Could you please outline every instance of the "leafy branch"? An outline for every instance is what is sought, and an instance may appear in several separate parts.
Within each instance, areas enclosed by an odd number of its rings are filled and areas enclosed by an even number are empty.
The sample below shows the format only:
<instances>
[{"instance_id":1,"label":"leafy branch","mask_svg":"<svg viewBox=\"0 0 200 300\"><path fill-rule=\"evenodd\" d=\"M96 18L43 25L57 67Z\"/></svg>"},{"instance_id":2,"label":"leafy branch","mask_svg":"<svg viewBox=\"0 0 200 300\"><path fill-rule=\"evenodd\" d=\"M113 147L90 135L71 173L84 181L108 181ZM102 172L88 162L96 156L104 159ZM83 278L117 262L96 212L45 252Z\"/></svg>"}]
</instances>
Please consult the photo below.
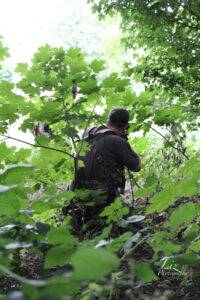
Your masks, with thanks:
<instances>
[{"instance_id":1,"label":"leafy branch","mask_svg":"<svg viewBox=\"0 0 200 300\"><path fill-rule=\"evenodd\" d=\"M0 133L0 135L7 139L15 140L16 141L29 145L33 147L41 148L54 151L62 153L67 155L73 158L74 158L74 155L71 154L63 150L51 147L46 146L39 144L33 144L17 138L11 137L13 136L8 136Z\"/></svg>"},{"instance_id":2,"label":"leafy branch","mask_svg":"<svg viewBox=\"0 0 200 300\"><path fill-rule=\"evenodd\" d=\"M194 6L193 8L192 5L190 6L185 3L181 1L177 1L177 2L183 9L187 10L190 15L194 17L199 21L200 20L200 16L197 14L198 10L198 6L195 10Z\"/></svg>"},{"instance_id":3,"label":"leafy branch","mask_svg":"<svg viewBox=\"0 0 200 300\"><path fill-rule=\"evenodd\" d=\"M175 146L161 133L154 128L155 127L150 126L151 129L162 137L170 146L179 152L188 160L189 160L189 157L185 154L184 150L182 150L179 148Z\"/></svg>"}]
</instances>

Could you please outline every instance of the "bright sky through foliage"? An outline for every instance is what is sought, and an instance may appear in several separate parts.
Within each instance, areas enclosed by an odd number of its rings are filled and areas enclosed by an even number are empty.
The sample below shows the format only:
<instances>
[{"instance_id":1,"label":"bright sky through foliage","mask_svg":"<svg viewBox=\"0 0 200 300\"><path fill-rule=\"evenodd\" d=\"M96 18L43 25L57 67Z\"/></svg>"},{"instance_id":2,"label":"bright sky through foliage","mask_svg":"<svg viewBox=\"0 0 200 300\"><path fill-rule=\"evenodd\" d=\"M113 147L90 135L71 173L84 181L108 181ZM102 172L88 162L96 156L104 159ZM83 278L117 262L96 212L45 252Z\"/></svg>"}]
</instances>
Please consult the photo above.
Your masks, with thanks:
<instances>
[{"instance_id":1,"label":"bright sky through foliage","mask_svg":"<svg viewBox=\"0 0 200 300\"><path fill-rule=\"evenodd\" d=\"M63 46L67 47L76 46L86 49L90 52L98 47L98 40L100 43L103 36L102 25L92 13L89 6L85 0L27 0L1 0L0 21L0 35L2 35L4 39L4 43L9 47L11 56L8 64L12 66L17 62L27 61L32 55L38 47L47 43L53 46ZM88 38L89 38L92 44L88 43ZM96 39L94 43L94 35L96 35Z\"/></svg>"},{"instance_id":2,"label":"bright sky through foliage","mask_svg":"<svg viewBox=\"0 0 200 300\"><path fill-rule=\"evenodd\" d=\"M62 46L66 49L70 47L80 47L91 56L98 56L102 44L105 48L105 40L114 35L120 34L118 24L106 27L106 23L100 23L95 15L92 14L90 7L85 0L10 0L1 0L0 21L0 35L3 36L4 43L9 49L10 57L5 64L6 68L13 70L17 63L30 61L33 54L39 47L48 43L52 46L58 47ZM19 131L16 132L16 124L13 124L9 131L10 134L22 139L27 138L30 142L33 138L32 134L25 134ZM9 145L16 145L14 141L9 141Z\"/></svg>"}]
</instances>

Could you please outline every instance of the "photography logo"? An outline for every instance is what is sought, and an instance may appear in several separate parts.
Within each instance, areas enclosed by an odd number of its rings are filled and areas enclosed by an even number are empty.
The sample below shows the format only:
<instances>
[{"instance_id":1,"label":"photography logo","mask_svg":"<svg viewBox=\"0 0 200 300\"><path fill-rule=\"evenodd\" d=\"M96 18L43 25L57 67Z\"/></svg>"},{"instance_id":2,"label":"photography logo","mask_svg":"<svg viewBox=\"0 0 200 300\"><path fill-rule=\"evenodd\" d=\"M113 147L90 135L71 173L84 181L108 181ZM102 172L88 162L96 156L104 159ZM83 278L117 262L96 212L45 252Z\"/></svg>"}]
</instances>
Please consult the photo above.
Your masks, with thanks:
<instances>
[{"instance_id":1,"label":"photography logo","mask_svg":"<svg viewBox=\"0 0 200 300\"><path fill-rule=\"evenodd\" d=\"M177 279L181 276L187 275L186 274L181 266L177 264L174 260L167 258L166 258L161 266L161 267L158 272L158 276L163 277L170 277L177 278Z\"/></svg>"}]
</instances>

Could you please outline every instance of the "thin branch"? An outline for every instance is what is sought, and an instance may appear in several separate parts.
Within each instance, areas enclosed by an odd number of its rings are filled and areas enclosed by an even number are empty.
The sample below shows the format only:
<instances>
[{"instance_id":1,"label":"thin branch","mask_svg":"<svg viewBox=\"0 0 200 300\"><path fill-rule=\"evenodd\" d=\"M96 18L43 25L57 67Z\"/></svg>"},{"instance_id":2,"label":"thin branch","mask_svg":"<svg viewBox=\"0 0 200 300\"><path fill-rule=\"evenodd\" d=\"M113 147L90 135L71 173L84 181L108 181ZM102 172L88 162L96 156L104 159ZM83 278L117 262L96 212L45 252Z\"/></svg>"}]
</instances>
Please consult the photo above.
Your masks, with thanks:
<instances>
[{"instance_id":1,"label":"thin branch","mask_svg":"<svg viewBox=\"0 0 200 300\"><path fill-rule=\"evenodd\" d=\"M101 101L103 99L99 98L94 105L92 110L87 121L84 131L85 132L89 125L92 119L94 111L96 107ZM79 151L78 152L78 156L82 150L83 144L83 138L81 141L81 147Z\"/></svg>"},{"instance_id":2,"label":"thin branch","mask_svg":"<svg viewBox=\"0 0 200 300\"><path fill-rule=\"evenodd\" d=\"M131 174L130 170L128 170L129 174L130 177L131 175L131 178L134 183L137 187L141 189L142 188L138 183L132 174L132 177Z\"/></svg>"},{"instance_id":3,"label":"thin branch","mask_svg":"<svg viewBox=\"0 0 200 300\"><path fill-rule=\"evenodd\" d=\"M5 135L0 133L0 135L8 139L14 140L25 144L29 145L33 147L41 148L49 150L51 150L65 154L73 158L75 157L71 154L63 150L54 148L52 147L45 146L37 144L33 144L22 140L20 139Z\"/></svg>"},{"instance_id":4,"label":"thin branch","mask_svg":"<svg viewBox=\"0 0 200 300\"><path fill-rule=\"evenodd\" d=\"M40 142L38 140L36 135L35 140L39 147L40 146L41 147L42 146Z\"/></svg>"},{"instance_id":5,"label":"thin branch","mask_svg":"<svg viewBox=\"0 0 200 300\"><path fill-rule=\"evenodd\" d=\"M150 127L151 129L162 137L171 147L178 151L188 160L189 160L188 156L179 148L175 147L164 135L151 126Z\"/></svg>"},{"instance_id":6,"label":"thin branch","mask_svg":"<svg viewBox=\"0 0 200 300\"><path fill-rule=\"evenodd\" d=\"M72 142L73 147L75 152L77 152L76 144L74 139L75 138L71 137L70 138ZM68 120L66 120L68 126L70 129L70 124Z\"/></svg>"},{"instance_id":7,"label":"thin branch","mask_svg":"<svg viewBox=\"0 0 200 300\"><path fill-rule=\"evenodd\" d=\"M120 260L122 261L123 260L131 253L141 244L147 240L151 235L148 235L146 236L140 240L139 240L137 244L129 250L122 256Z\"/></svg>"},{"instance_id":8,"label":"thin branch","mask_svg":"<svg viewBox=\"0 0 200 300\"><path fill-rule=\"evenodd\" d=\"M2 142L8 139L8 137L1 139L0 142Z\"/></svg>"},{"instance_id":9,"label":"thin branch","mask_svg":"<svg viewBox=\"0 0 200 300\"><path fill-rule=\"evenodd\" d=\"M69 109L67 108L64 97L62 100L63 111L66 118L66 113L70 113L69 112L72 108L74 106L74 102ZM70 138L72 142L74 152L77 152L76 145L75 141L73 137L70 137ZM69 128L71 127L70 124L70 123L65 117L65 121L66 121ZM72 92L73 99L75 100L74 94Z\"/></svg>"},{"instance_id":10,"label":"thin branch","mask_svg":"<svg viewBox=\"0 0 200 300\"><path fill-rule=\"evenodd\" d=\"M93 116L94 111L96 107L101 101L101 99L102 101L101 96L96 102L94 105L89 117L86 124L84 132L86 130L89 125L91 120Z\"/></svg>"},{"instance_id":11,"label":"thin branch","mask_svg":"<svg viewBox=\"0 0 200 300\"><path fill-rule=\"evenodd\" d=\"M181 151L184 151L184 147L180 141L170 129L166 128L166 129L172 136L173 137L174 136L175 137L175 141L179 144L181 149L183 150Z\"/></svg>"},{"instance_id":12,"label":"thin branch","mask_svg":"<svg viewBox=\"0 0 200 300\"><path fill-rule=\"evenodd\" d=\"M113 296L114 286L114 282L112 282L111 291L110 289L109 298L108 300L112 300Z\"/></svg>"},{"instance_id":13,"label":"thin branch","mask_svg":"<svg viewBox=\"0 0 200 300\"><path fill-rule=\"evenodd\" d=\"M132 200L134 200L134 193L132 181L132 177L129 169L127 169L127 170L129 177L131 190Z\"/></svg>"}]
</instances>

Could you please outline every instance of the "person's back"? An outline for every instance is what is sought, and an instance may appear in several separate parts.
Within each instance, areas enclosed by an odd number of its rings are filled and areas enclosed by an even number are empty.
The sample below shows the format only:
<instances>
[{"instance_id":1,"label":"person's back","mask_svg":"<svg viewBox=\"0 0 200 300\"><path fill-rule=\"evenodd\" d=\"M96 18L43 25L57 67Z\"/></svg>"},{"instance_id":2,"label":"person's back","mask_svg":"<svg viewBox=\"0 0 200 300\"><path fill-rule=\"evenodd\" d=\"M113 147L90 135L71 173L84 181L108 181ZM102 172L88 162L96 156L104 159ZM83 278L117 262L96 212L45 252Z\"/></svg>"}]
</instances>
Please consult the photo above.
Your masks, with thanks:
<instances>
[{"instance_id":1,"label":"person's back","mask_svg":"<svg viewBox=\"0 0 200 300\"><path fill-rule=\"evenodd\" d=\"M63 214L71 217L73 232L76 235L81 239L85 228L89 231L91 235L95 232L101 230L104 221L98 218L99 214L105 209L105 207L114 201L116 197L122 193L125 186L124 168L126 167L130 170L137 172L141 169L139 156L133 151L127 141L126 132L128 125L129 113L123 109L115 109L110 112L107 126L103 125L91 128L85 131L83 138L88 144L89 148L84 157L77 157L75 172L75 179L69 187L69 189L78 190L74 199L63 208ZM85 166L79 168L77 163L80 158ZM87 198L83 201L79 198L81 194ZM81 191L81 189L87 190L87 193Z\"/></svg>"},{"instance_id":2,"label":"person's back","mask_svg":"<svg viewBox=\"0 0 200 300\"><path fill-rule=\"evenodd\" d=\"M124 169L126 167L131 170L136 172L140 170L140 158L131 148L126 138L125 132L128 126L128 120L129 116L127 111L123 109L116 109L110 112L107 126L103 125L89 129L83 134L83 139L87 141L90 148L83 159L84 165L79 171L77 182L75 187L78 188L99 189L105 190L113 196L108 198L113 200L118 194L118 190L123 189L125 184Z\"/></svg>"}]
</instances>

